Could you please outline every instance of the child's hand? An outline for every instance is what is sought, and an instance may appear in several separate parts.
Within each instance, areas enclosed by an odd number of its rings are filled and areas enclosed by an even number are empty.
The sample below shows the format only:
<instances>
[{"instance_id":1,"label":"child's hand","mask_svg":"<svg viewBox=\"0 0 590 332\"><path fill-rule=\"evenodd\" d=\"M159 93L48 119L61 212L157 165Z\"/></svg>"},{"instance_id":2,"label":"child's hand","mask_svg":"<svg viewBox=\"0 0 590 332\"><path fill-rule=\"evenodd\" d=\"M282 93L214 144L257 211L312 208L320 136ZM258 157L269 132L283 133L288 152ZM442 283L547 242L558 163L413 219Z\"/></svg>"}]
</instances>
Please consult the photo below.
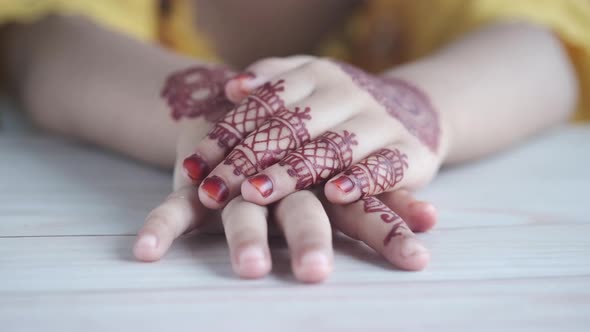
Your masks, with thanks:
<instances>
[{"instance_id":1,"label":"child's hand","mask_svg":"<svg viewBox=\"0 0 590 332\"><path fill-rule=\"evenodd\" d=\"M307 190L287 195L271 210L236 197L220 212L206 209L197 198L197 185L207 170L198 158L184 158L194 152L194 146L214 125L211 120L217 118L231 108L231 104L224 96L222 87L227 79L233 75L228 69L220 66L210 67L199 66L173 73L165 84L162 94L170 107L173 118L182 119L177 153L178 157L175 173L175 191L159 206L149 214L134 247L135 256L140 260L151 261L160 259L178 236L195 229L214 228L223 225L229 245L233 268L239 276L252 278L264 276L272 269L267 239L267 218L279 225L286 238L292 253L293 270L299 280L310 282L326 279L332 269L333 254L332 249L330 219L335 227L351 237L364 241L396 266L410 270L422 269L428 262L429 254L414 236L412 231L424 231L433 226L436 216L433 207L427 203L415 200L410 193L402 190L380 196L382 203L375 198L366 198L346 207L324 202L324 208L317 197ZM233 80L228 89L241 80L248 81L250 76L245 75Z\"/></svg>"},{"instance_id":2,"label":"child's hand","mask_svg":"<svg viewBox=\"0 0 590 332\"><path fill-rule=\"evenodd\" d=\"M174 192L158 207L150 213L143 228L139 233L134 248L134 255L142 261L157 261L166 253L175 239L188 231L223 225L229 248L232 267L236 274L244 278L261 278L270 272L272 263L268 242L268 223L276 223L284 235L290 250L292 269L297 279L304 282L318 282L327 278L333 269L332 226L350 237L363 241L395 266L405 270L421 270L427 265L430 256L427 250L414 235L413 231L424 231L432 227L436 218L435 212L429 204L417 201L407 191L399 190L381 197L383 203L375 197L368 197L348 205L338 205L324 201L324 206L312 192L304 190L289 194L270 209L244 200L239 196L230 201L221 211L207 210L198 201L196 187L186 186ZM408 215L398 215L391 210L408 211Z\"/></svg>"},{"instance_id":3,"label":"child's hand","mask_svg":"<svg viewBox=\"0 0 590 332\"><path fill-rule=\"evenodd\" d=\"M446 149L440 117L427 96L411 83L394 77L375 77L349 65L329 60L303 56L281 59L269 59L258 62L248 69L249 76L229 81L226 87L226 95L238 105L216 123L206 139L197 144L196 154L187 160L187 164L203 166L186 169L199 182L208 168L221 162L200 185L199 194L202 203L209 208L219 208L241 193L245 200L263 205L274 202L294 192L331 179L325 186L325 195L329 201L341 204L403 188L413 190L429 182L438 170Z\"/></svg>"}]
</instances>

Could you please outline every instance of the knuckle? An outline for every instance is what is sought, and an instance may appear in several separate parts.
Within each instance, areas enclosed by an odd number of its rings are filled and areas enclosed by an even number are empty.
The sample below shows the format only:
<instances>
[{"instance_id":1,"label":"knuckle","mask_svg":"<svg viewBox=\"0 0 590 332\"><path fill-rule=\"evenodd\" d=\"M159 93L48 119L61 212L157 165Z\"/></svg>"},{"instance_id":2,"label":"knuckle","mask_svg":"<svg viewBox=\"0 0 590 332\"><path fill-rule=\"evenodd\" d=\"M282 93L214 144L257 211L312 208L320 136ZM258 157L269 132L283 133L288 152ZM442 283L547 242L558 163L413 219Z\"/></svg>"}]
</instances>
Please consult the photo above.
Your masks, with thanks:
<instances>
[{"instance_id":1,"label":"knuckle","mask_svg":"<svg viewBox=\"0 0 590 332\"><path fill-rule=\"evenodd\" d=\"M310 213L310 211L314 210L317 208L314 203L315 203L316 197L311 191L307 190L302 190L290 194L277 203L276 208L277 214L281 216L289 216L295 213L299 216L303 216ZM303 209L297 207L306 206L309 208ZM321 204L316 204L320 207L321 207Z\"/></svg>"},{"instance_id":2,"label":"knuckle","mask_svg":"<svg viewBox=\"0 0 590 332\"><path fill-rule=\"evenodd\" d=\"M242 196L237 196L228 203L227 204L224 208L221 213L222 219L224 221L234 213L240 210L240 208L244 206L245 201Z\"/></svg>"},{"instance_id":3,"label":"knuckle","mask_svg":"<svg viewBox=\"0 0 590 332\"><path fill-rule=\"evenodd\" d=\"M275 57L269 57L257 61L252 64L247 68L250 70L254 70L254 71L263 69L268 68L279 68L286 65L287 58Z\"/></svg>"},{"instance_id":4,"label":"knuckle","mask_svg":"<svg viewBox=\"0 0 590 332\"><path fill-rule=\"evenodd\" d=\"M228 234L230 243L232 241L233 246L238 249L242 249L248 247L252 245L256 245L263 241L263 237L260 233L255 231L254 229L247 228L237 231L232 234Z\"/></svg>"}]
</instances>

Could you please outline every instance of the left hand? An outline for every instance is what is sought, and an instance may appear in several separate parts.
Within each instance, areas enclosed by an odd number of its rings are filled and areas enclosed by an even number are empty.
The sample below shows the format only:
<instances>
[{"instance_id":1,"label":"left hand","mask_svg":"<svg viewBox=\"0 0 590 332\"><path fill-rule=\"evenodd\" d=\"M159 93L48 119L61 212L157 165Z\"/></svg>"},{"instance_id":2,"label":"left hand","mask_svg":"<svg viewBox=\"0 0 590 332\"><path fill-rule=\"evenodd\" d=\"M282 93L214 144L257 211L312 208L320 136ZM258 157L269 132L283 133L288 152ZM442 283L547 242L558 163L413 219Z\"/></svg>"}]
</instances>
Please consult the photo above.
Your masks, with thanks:
<instances>
[{"instance_id":1,"label":"left hand","mask_svg":"<svg viewBox=\"0 0 590 332\"><path fill-rule=\"evenodd\" d=\"M304 282L320 282L327 278L333 269L332 226L346 235L365 243L395 266L404 270L422 270L427 264L431 255L413 233L425 231L434 225L436 213L430 204L418 201L408 192L401 190L383 195L379 198L368 197L348 205L338 205L323 201L306 189L286 196L270 209L244 200L241 196L232 199L221 211L205 210L197 199L197 187L187 186L174 192L148 215L145 224L138 234L134 249L135 257L143 261L157 261L168 251L173 241L190 231L197 230L210 232L223 227L230 251L231 264L236 274L243 278L260 278L269 273L272 267L271 255L268 243L268 223L275 223L285 237L290 250L292 271L297 279ZM403 215L397 214L393 210L408 213Z\"/></svg>"},{"instance_id":2,"label":"left hand","mask_svg":"<svg viewBox=\"0 0 590 332\"><path fill-rule=\"evenodd\" d=\"M231 80L226 84L226 95L237 105L215 124L208 137L197 144L196 155L202 165L216 166L200 185L199 194L200 201L209 208L220 208L233 198L242 195L245 200L262 205L270 204L294 192L331 179L325 186L325 195L329 201L340 204L351 203L361 198L401 189L414 190L428 183L437 172L446 151L446 137L441 117L425 94L410 82L390 76L374 76L352 66L331 60L305 56L296 56L291 58L262 60L249 67L247 79Z\"/></svg>"}]
</instances>

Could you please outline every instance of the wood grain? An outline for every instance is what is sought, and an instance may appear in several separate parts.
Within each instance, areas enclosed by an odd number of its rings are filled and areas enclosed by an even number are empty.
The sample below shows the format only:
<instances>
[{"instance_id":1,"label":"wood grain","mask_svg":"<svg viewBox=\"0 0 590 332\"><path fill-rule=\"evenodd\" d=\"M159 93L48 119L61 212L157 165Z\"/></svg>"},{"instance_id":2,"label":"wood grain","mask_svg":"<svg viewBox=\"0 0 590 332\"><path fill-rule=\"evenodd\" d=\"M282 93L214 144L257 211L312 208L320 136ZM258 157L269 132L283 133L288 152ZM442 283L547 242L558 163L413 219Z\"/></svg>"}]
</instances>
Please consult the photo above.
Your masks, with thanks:
<instances>
[{"instance_id":1,"label":"wood grain","mask_svg":"<svg viewBox=\"0 0 590 332\"><path fill-rule=\"evenodd\" d=\"M48 136L0 134L0 331L102 331L106 330L151 331L394 331L586 331L590 323L590 260L589 155L590 126L571 126L552 132L512 151L473 164L443 171L436 181L418 195L434 202L441 208L438 228L420 236L432 251L432 263L425 271L416 273L394 270L363 244L338 236L336 240L336 271L323 285L309 286L296 283L290 273L287 248L281 239L272 239L274 272L264 280L241 281L232 274L223 237L199 235L180 240L162 262L147 264L133 261L130 250L134 232L139 228L146 213L170 191L171 175L95 149Z\"/></svg>"}]
</instances>

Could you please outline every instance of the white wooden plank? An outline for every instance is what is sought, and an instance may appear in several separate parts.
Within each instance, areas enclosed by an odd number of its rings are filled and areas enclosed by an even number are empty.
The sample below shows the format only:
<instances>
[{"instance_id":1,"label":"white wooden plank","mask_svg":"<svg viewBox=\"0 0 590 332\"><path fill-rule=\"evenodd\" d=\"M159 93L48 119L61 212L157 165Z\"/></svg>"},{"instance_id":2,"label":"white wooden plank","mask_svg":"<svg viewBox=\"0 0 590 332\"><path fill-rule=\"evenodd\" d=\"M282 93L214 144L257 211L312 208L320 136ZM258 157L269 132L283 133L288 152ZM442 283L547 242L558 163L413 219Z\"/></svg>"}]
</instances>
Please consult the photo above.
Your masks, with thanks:
<instances>
[{"instance_id":1,"label":"white wooden plank","mask_svg":"<svg viewBox=\"0 0 590 332\"><path fill-rule=\"evenodd\" d=\"M225 243L222 237L201 236L181 241L164 260L155 264L136 263L131 256L132 237L106 237L64 237L8 238L0 239L0 268L3 272L0 292L44 292L116 289L120 290L177 287L243 287L245 283L233 277ZM388 282L470 280L570 276L590 276L590 247L590 225L581 224L577 225L540 225L503 228L440 230L422 237L433 252L432 262L428 269L418 274L393 270L379 257L360 243L342 240L337 242L336 271L327 283L331 285L374 282ZM280 285L293 283L288 265L286 248L274 248L276 273L264 280L249 285Z\"/></svg>"},{"instance_id":2,"label":"white wooden plank","mask_svg":"<svg viewBox=\"0 0 590 332\"><path fill-rule=\"evenodd\" d=\"M71 143L50 136L34 136L10 137L0 139L0 186L0 236L51 235L104 235L133 234L142 224L146 214L168 194L171 188L171 177L170 173L144 166L93 148Z\"/></svg>"},{"instance_id":3,"label":"white wooden plank","mask_svg":"<svg viewBox=\"0 0 590 332\"><path fill-rule=\"evenodd\" d=\"M421 192L422 197L433 201L443 208L471 208L501 212L512 212L516 214L534 214L538 218L554 218L558 215L561 219L589 223L590 219L589 195L590 191L590 178L587 165L590 164L590 125L571 126L543 134L516 148L480 161L444 170L436 179L433 185Z\"/></svg>"},{"instance_id":4,"label":"white wooden plank","mask_svg":"<svg viewBox=\"0 0 590 332\"><path fill-rule=\"evenodd\" d=\"M590 224L587 201L590 178L587 173L590 156L586 148L590 138L590 126L572 126L544 136L518 149L481 162L444 171L436 182L419 195L437 203L441 210L440 227L422 237L434 254L428 270L416 274L394 270L363 245L340 239L336 243L336 270L329 282L308 288L293 281L283 242L274 241L274 271L267 279L252 281L236 280L231 271L226 247L222 237L201 236L180 241L163 261L153 264L137 263L131 257L132 236L111 236L131 234L141 225L145 213L168 193L171 175L95 149L44 136L0 136L0 331L158 330L323 331L455 331L460 330L495 331L586 331L590 323Z\"/></svg>"},{"instance_id":5,"label":"white wooden plank","mask_svg":"<svg viewBox=\"0 0 590 332\"><path fill-rule=\"evenodd\" d=\"M286 285L272 287L244 281L239 289L233 287L183 288L166 288L136 292L113 290L95 292L23 294L0 298L0 320L6 331L145 331L403 331L569 331L586 331L590 320L590 277L577 278L562 278L518 279L497 281L401 282L371 283L359 281L340 285L327 284L317 287Z\"/></svg>"}]
</instances>

